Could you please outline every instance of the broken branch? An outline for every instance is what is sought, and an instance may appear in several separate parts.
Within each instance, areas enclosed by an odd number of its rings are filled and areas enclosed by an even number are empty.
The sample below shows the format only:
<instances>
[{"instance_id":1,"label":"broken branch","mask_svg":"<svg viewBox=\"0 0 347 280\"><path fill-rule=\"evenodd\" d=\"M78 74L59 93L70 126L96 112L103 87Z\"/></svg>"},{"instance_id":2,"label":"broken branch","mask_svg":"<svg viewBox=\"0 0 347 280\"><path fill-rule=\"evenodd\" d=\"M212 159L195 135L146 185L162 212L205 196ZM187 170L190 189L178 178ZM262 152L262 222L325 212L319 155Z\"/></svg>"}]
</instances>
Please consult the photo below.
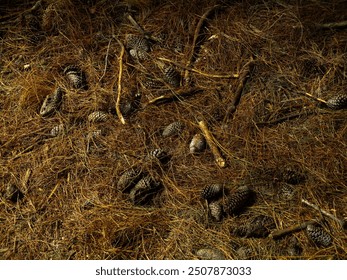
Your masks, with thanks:
<instances>
[{"instance_id":1,"label":"broken branch","mask_svg":"<svg viewBox=\"0 0 347 280\"><path fill-rule=\"evenodd\" d=\"M218 148L216 144L215 143L214 139L207 126L205 122L203 121L199 121L198 123L200 128L202 131L211 150L214 156L216 162L219 167L225 167L225 161L223 157L222 157Z\"/></svg>"}]
</instances>

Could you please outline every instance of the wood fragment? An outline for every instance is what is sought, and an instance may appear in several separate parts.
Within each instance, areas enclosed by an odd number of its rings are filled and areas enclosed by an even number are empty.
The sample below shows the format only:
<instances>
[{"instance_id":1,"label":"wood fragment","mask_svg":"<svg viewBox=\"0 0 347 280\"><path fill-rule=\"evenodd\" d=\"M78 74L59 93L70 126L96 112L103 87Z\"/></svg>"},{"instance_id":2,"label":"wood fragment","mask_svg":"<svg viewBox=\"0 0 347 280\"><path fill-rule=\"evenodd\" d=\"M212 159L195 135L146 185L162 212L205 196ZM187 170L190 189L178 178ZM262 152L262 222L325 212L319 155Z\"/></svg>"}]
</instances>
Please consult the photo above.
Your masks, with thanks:
<instances>
[{"instance_id":1,"label":"wood fragment","mask_svg":"<svg viewBox=\"0 0 347 280\"><path fill-rule=\"evenodd\" d=\"M316 224L319 222L315 220L309 220L311 221L306 221L301 223L284 229L274 231L268 236L274 239L278 239L286 235L303 230L309 225L312 224Z\"/></svg>"},{"instance_id":2,"label":"wood fragment","mask_svg":"<svg viewBox=\"0 0 347 280\"><path fill-rule=\"evenodd\" d=\"M316 97L309 93L305 92L303 92L304 95L312 99L321 103L325 105L327 105L327 101L324 100L320 98Z\"/></svg>"},{"instance_id":3,"label":"wood fragment","mask_svg":"<svg viewBox=\"0 0 347 280\"><path fill-rule=\"evenodd\" d=\"M232 115L236 110L241 98L243 90L249 78L254 62L253 58L251 58L244 66L240 73L239 78L240 80L237 88L232 102L224 118L224 122L226 122Z\"/></svg>"},{"instance_id":4,"label":"wood fragment","mask_svg":"<svg viewBox=\"0 0 347 280\"><path fill-rule=\"evenodd\" d=\"M153 99L152 99L145 104L145 107L149 105L159 105L168 102L172 101L179 100L184 97L188 96L201 92L202 90L198 88L194 88L190 89L182 89L177 91L173 91L172 93L160 96Z\"/></svg>"},{"instance_id":5,"label":"wood fragment","mask_svg":"<svg viewBox=\"0 0 347 280\"><path fill-rule=\"evenodd\" d=\"M119 71L118 78L117 91L116 110L117 115L120 120L122 124L125 124L125 121L120 109L120 105L121 91L122 90L121 85L123 70L123 58L125 50L123 43L118 40L118 42L121 46L121 50L119 60Z\"/></svg>"},{"instance_id":6,"label":"wood fragment","mask_svg":"<svg viewBox=\"0 0 347 280\"><path fill-rule=\"evenodd\" d=\"M329 23L317 24L315 25L319 28L326 29L331 29L329 28L333 29L336 28L334 29L341 28L347 28L347 21L342 21L340 22L333 22Z\"/></svg>"},{"instance_id":7,"label":"wood fragment","mask_svg":"<svg viewBox=\"0 0 347 280\"><path fill-rule=\"evenodd\" d=\"M193 40L192 47L188 60L186 64L186 67L191 67L194 58L199 48L199 44L197 44L198 39L200 35L203 24L208 16L212 13L215 9L220 7L219 5L215 5L207 10L202 16L199 21L196 27ZM184 74L184 80L187 81L189 80L189 72L187 69Z\"/></svg>"},{"instance_id":8,"label":"wood fragment","mask_svg":"<svg viewBox=\"0 0 347 280\"><path fill-rule=\"evenodd\" d=\"M206 125L205 121L200 121L198 122L200 129L201 129L212 152L214 156L216 162L219 167L225 167L225 160L221 155L219 150L212 135L208 129L207 125Z\"/></svg>"},{"instance_id":9,"label":"wood fragment","mask_svg":"<svg viewBox=\"0 0 347 280\"><path fill-rule=\"evenodd\" d=\"M198 70L191 67L188 67L176 62L169 59L162 57L157 58L162 61L168 62L178 67L198 74L204 76L214 78L227 78L225 79L232 78L238 78L239 76L239 74L216 74L206 73Z\"/></svg>"},{"instance_id":10,"label":"wood fragment","mask_svg":"<svg viewBox=\"0 0 347 280\"><path fill-rule=\"evenodd\" d=\"M318 211L325 216L337 222L343 229L347 229L347 220L343 219L340 219L336 217L330 213L322 209L318 206L307 201L308 200L302 199L301 202L313 208Z\"/></svg>"}]
</instances>

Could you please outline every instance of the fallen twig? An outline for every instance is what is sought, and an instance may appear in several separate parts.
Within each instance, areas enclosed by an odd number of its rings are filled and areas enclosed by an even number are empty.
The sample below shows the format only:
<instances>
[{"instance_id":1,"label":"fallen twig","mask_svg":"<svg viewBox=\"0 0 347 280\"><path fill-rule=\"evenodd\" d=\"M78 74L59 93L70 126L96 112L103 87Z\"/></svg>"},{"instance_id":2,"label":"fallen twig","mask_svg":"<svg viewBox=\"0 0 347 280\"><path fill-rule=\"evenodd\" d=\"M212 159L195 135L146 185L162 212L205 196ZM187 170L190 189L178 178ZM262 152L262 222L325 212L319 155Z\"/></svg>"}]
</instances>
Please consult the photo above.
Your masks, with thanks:
<instances>
[{"instance_id":1,"label":"fallen twig","mask_svg":"<svg viewBox=\"0 0 347 280\"><path fill-rule=\"evenodd\" d=\"M212 135L208 129L207 125L206 125L205 121L199 121L198 123L200 128L202 131L211 150L214 156L216 162L219 167L225 167L225 161L223 157L222 157L218 148L215 143L214 139Z\"/></svg>"},{"instance_id":2,"label":"fallen twig","mask_svg":"<svg viewBox=\"0 0 347 280\"><path fill-rule=\"evenodd\" d=\"M163 61L168 62L180 68L199 74L203 76L214 78L238 78L239 76L239 74L217 74L205 73L194 68L182 65L176 62L166 58L160 57L158 59Z\"/></svg>"},{"instance_id":3,"label":"fallen twig","mask_svg":"<svg viewBox=\"0 0 347 280\"><path fill-rule=\"evenodd\" d=\"M240 81L236 90L232 103L229 108L224 118L224 123L236 110L236 108L240 101L243 90L250 75L251 69L254 63L254 61L252 57L244 66L239 76Z\"/></svg>"},{"instance_id":4,"label":"fallen twig","mask_svg":"<svg viewBox=\"0 0 347 280\"><path fill-rule=\"evenodd\" d=\"M195 56L199 47L199 46L197 43L198 39L200 35L201 29L205 20L215 9L219 7L219 5L216 5L210 8L203 14L198 23L195 30L194 35L192 46L192 49L188 58L188 60L186 66L187 67L191 67L192 63ZM187 69L184 74L184 80L187 82L189 79L189 72Z\"/></svg>"},{"instance_id":5,"label":"fallen twig","mask_svg":"<svg viewBox=\"0 0 347 280\"><path fill-rule=\"evenodd\" d=\"M347 28L347 21L343 21L339 22L334 22L321 24L317 24L315 25L319 28L325 29L336 28Z\"/></svg>"},{"instance_id":6,"label":"fallen twig","mask_svg":"<svg viewBox=\"0 0 347 280\"><path fill-rule=\"evenodd\" d=\"M178 91L173 91L173 93L168 94L157 97L149 101L145 104L145 107L149 105L159 105L163 103L171 101L178 100L182 97L183 97L195 94L203 90L199 89L200 88L193 88L191 89L182 89Z\"/></svg>"},{"instance_id":7,"label":"fallen twig","mask_svg":"<svg viewBox=\"0 0 347 280\"><path fill-rule=\"evenodd\" d=\"M118 40L118 42L121 46L121 50L119 60L119 71L118 78L117 91L116 110L117 115L120 120L122 124L125 124L125 121L120 109L120 105L121 91L122 90L121 85L123 70L123 58L125 50L123 43Z\"/></svg>"},{"instance_id":8,"label":"fallen twig","mask_svg":"<svg viewBox=\"0 0 347 280\"><path fill-rule=\"evenodd\" d=\"M289 234L305 229L308 225L312 224L316 224L319 222L315 220L309 220L311 221L306 221L302 223L290 227L284 228L286 229L276 230L274 231L268 236L274 239L277 239Z\"/></svg>"},{"instance_id":9,"label":"fallen twig","mask_svg":"<svg viewBox=\"0 0 347 280\"><path fill-rule=\"evenodd\" d=\"M337 222L343 229L347 229L347 220L343 219L340 219L336 217L330 213L322 209L318 206L307 201L308 200L302 199L301 201L305 204L313 208L321 213L325 216Z\"/></svg>"}]
</instances>

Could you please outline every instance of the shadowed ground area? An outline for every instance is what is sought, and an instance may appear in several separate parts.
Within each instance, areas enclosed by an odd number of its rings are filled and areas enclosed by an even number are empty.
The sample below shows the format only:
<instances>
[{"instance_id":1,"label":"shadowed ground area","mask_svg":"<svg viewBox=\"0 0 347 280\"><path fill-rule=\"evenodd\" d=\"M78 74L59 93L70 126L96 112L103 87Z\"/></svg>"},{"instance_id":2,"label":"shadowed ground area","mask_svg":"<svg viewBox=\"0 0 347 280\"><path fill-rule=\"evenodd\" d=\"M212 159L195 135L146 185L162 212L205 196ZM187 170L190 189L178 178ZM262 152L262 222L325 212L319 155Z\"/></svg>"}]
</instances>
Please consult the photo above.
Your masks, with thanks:
<instances>
[{"instance_id":1,"label":"shadowed ground area","mask_svg":"<svg viewBox=\"0 0 347 280\"><path fill-rule=\"evenodd\" d=\"M126 1L94 0L27 1L1 1L0 12L1 59L0 72L0 259L325 259L347 259L346 207L347 203L347 91L347 5L345 1L216 1L158 1L152 0Z\"/></svg>"}]
</instances>

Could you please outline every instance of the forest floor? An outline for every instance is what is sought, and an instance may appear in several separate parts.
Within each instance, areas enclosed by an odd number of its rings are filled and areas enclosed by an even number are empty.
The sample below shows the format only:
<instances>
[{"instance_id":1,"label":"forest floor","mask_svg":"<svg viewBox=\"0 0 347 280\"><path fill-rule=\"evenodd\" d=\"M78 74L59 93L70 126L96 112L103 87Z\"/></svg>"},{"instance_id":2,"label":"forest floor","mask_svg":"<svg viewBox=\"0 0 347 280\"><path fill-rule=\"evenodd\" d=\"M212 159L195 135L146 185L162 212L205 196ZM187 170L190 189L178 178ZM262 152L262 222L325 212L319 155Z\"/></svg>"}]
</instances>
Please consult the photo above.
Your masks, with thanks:
<instances>
[{"instance_id":1,"label":"forest floor","mask_svg":"<svg viewBox=\"0 0 347 280\"><path fill-rule=\"evenodd\" d=\"M347 215L347 109L336 109L336 96L346 105L347 67L347 1L245 1L174 1L119 1L105 0L83 1L9 1L0 3L0 49L0 259L285 259L347 259L347 232L344 228ZM195 134L200 134L200 141L208 140L206 148L191 154L191 142ZM129 170L137 171L150 180L135 185L140 176L130 180L122 175ZM218 184L221 194L209 199L206 187ZM43 106L44 101L53 103L53 113L45 115ZM179 123L172 130L164 129L173 122ZM46 101L47 96L55 93L55 98ZM126 188L119 180L128 179Z\"/></svg>"}]
</instances>

